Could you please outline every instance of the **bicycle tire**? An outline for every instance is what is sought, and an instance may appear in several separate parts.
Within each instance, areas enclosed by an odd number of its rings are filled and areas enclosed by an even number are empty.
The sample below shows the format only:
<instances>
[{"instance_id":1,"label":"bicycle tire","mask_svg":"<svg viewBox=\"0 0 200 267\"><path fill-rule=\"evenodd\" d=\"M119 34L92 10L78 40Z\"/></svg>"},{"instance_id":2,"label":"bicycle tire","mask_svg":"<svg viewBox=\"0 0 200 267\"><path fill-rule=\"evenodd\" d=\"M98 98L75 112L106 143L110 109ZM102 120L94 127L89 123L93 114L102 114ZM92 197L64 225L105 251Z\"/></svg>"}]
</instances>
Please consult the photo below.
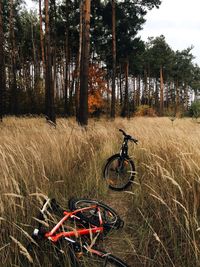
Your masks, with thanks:
<instances>
[{"instance_id":1,"label":"bicycle tire","mask_svg":"<svg viewBox=\"0 0 200 267\"><path fill-rule=\"evenodd\" d=\"M102 251L98 249L98 250L95 251L98 253L90 253L84 254L84 256L82 260L80 258L80 266L83 267L81 266L87 267L85 266L96 267L129 267L126 263L119 258L111 254L104 251Z\"/></svg>"},{"instance_id":2,"label":"bicycle tire","mask_svg":"<svg viewBox=\"0 0 200 267\"><path fill-rule=\"evenodd\" d=\"M128 164L126 168L128 169L123 173L122 173L121 169L120 172L117 167L113 166L112 168L112 164L119 164L117 161L121 160L121 158L120 154L115 154L108 159L103 171L103 176L106 181L107 182L110 189L118 191L121 191L125 189L132 184L133 181L135 177L135 165L133 161L133 160L128 157L127 157L123 160ZM122 174L125 174L124 177ZM125 176L126 174L126 178Z\"/></svg>"},{"instance_id":3,"label":"bicycle tire","mask_svg":"<svg viewBox=\"0 0 200 267\"><path fill-rule=\"evenodd\" d=\"M94 200L88 199L77 199L73 198L69 200L69 209L73 211L82 208L97 204L100 208L103 221L103 227L107 230L113 229L117 229L123 226L123 222L118 214L110 207L102 202ZM96 226L100 226L99 219L99 218L95 210L89 210L88 211L78 212L77 214L80 218L82 220L88 223L90 223Z\"/></svg>"}]
</instances>

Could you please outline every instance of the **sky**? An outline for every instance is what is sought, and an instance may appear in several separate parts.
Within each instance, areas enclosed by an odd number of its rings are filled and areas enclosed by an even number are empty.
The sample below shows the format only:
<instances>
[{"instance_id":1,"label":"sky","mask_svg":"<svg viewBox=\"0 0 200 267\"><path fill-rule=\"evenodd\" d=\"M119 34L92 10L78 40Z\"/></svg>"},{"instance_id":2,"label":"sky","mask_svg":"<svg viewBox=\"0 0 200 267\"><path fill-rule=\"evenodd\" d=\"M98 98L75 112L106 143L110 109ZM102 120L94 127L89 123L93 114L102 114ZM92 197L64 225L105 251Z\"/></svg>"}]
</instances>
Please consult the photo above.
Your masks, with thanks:
<instances>
[{"instance_id":1,"label":"sky","mask_svg":"<svg viewBox=\"0 0 200 267\"><path fill-rule=\"evenodd\" d=\"M164 35L169 46L174 50L182 50L193 45L194 47L192 53L195 57L193 62L198 64L200 67L200 4L200 0L163 0L159 8L160 9L154 9L148 12L146 16L146 22L143 27L143 30L138 33L142 40L146 41L149 36L156 37L161 35Z\"/></svg>"},{"instance_id":2,"label":"sky","mask_svg":"<svg viewBox=\"0 0 200 267\"><path fill-rule=\"evenodd\" d=\"M174 50L180 50L180 51L189 47L192 45L194 46L192 53L195 57L193 62L198 64L200 67L200 4L200 0L161 0L162 2L159 9L154 8L153 10L149 11L146 17L146 22L143 27L143 29L138 34L142 40L147 41L147 37L156 37L162 35L164 35L169 46ZM34 4L31 0L25 0L29 8L33 8Z\"/></svg>"}]
</instances>

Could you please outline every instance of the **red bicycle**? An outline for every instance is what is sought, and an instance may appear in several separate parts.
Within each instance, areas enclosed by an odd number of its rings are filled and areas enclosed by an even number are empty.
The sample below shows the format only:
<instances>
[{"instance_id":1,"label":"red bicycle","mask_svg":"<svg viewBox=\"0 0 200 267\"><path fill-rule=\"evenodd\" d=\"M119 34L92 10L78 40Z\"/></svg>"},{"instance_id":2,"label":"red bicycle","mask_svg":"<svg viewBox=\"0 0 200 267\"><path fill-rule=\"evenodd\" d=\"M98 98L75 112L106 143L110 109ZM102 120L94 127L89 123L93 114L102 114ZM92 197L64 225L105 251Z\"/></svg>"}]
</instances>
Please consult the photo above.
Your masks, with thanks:
<instances>
[{"instance_id":1,"label":"red bicycle","mask_svg":"<svg viewBox=\"0 0 200 267\"><path fill-rule=\"evenodd\" d=\"M54 263L51 263L53 267L58 266L62 267L67 266L79 267L86 266L90 267L95 266L104 266L108 267L109 266L128 267L128 265L118 258L107 252L101 250L96 247L97 239L100 239L100 236L105 235L112 229L118 229L123 226L123 222L115 211L104 203L98 201L87 199L72 199L68 202L70 211L63 210L54 199L48 199L44 204L37 219L39 226L35 229L34 229L32 237L34 240L28 245L27 250L35 262L34 266L45 266L45 257L50 258L53 253L54 259ZM55 218L52 216L52 212L61 218L59 220L50 231L47 231L45 226L55 222ZM39 247L40 256L35 252ZM51 244L51 248L47 244ZM46 250L42 249L46 246ZM55 258L58 261L55 263ZM21 266L28 266L27 264ZM66 224L67 221L70 224Z\"/></svg>"}]
</instances>

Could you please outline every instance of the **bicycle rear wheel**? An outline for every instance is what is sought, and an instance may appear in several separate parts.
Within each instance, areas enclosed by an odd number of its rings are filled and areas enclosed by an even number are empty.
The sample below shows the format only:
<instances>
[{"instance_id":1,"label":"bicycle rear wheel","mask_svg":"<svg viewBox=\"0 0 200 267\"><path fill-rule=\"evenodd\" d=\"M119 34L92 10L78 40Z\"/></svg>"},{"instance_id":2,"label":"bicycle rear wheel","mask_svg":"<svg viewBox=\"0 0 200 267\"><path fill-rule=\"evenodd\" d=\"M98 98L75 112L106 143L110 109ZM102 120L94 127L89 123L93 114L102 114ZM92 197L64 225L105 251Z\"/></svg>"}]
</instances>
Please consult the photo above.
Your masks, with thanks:
<instances>
[{"instance_id":1,"label":"bicycle rear wheel","mask_svg":"<svg viewBox=\"0 0 200 267\"><path fill-rule=\"evenodd\" d=\"M109 158L105 166L103 173L103 175L109 187L110 188L118 191L123 190L129 186L132 182L134 180L135 174L135 166L133 161L129 158L121 158L120 154L116 154Z\"/></svg>"},{"instance_id":2,"label":"bicycle rear wheel","mask_svg":"<svg viewBox=\"0 0 200 267\"><path fill-rule=\"evenodd\" d=\"M73 198L69 200L69 206L70 210L74 211L75 210L84 208L96 205L100 208L100 210L103 222L103 227L108 230L113 229L117 229L123 226L123 222L120 218L118 214L111 208L105 204L101 202L93 200L87 199L73 199ZM99 211L95 208L79 212L78 215L81 219L96 226L100 225L98 212Z\"/></svg>"}]
</instances>

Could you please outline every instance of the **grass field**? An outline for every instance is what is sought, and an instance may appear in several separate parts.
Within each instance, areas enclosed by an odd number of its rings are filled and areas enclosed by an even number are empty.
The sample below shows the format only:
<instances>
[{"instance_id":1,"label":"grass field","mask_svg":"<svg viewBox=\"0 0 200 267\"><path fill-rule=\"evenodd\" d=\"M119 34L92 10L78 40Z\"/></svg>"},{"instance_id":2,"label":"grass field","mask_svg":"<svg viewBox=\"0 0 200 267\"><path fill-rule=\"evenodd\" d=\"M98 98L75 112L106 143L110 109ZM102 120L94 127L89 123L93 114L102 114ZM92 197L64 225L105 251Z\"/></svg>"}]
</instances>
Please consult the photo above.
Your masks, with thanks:
<instances>
[{"instance_id":1,"label":"grass field","mask_svg":"<svg viewBox=\"0 0 200 267\"><path fill-rule=\"evenodd\" d=\"M94 198L101 200L111 205L123 218L125 222L125 228L118 233L111 234L105 241L106 249L125 260L131 267L166 266L187 267L200 266L200 141L200 124L196 123L190 119L175 119L173 126L169 118L134 118L130 120L117 119L113 122L104 120L97 121L91 120L87 131L80 128L73 119L59 119L56 129L45 123L44 118L6 118L0 126L0 259L2 266L20 266L19 261L20 251L29 242L29 235L36 224L34 219L41 204L46 196L56 198L63 206L67 206L67 201L71 196ZM133 186L124 192L114 192L108 189L102 178L102 168L107 158L119 150L122 138L117 129L122 128L139 140L138 146L130 145L130 153L135 161L137 168L137 175ZM43 266L53 266L48 255Z\"/></svg>"}]
</instances>

